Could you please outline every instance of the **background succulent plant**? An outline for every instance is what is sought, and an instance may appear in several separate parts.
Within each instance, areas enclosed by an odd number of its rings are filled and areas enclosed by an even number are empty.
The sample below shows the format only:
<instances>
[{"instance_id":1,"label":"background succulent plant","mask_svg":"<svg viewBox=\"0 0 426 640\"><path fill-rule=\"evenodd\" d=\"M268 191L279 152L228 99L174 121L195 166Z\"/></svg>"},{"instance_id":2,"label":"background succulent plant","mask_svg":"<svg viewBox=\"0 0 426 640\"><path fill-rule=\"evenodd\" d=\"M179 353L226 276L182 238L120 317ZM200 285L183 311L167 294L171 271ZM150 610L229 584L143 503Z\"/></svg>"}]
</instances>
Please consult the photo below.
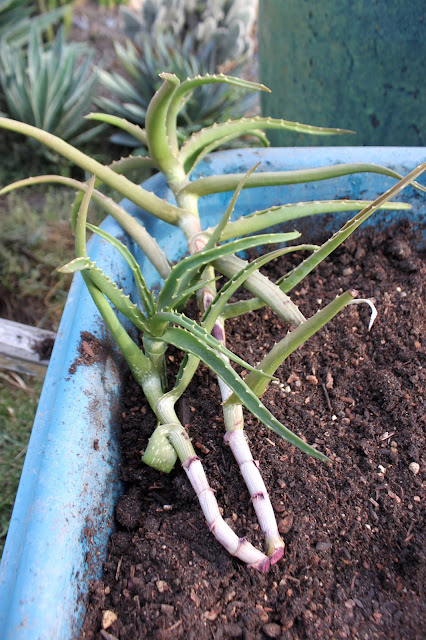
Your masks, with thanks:
<instances>
[{"instance_id":1,"label":"background succulent plant","mask_svg":"<svg viewBox=\"0 0 426 640\"><path fill-rule=\"evenodd\" d=\"M60 21L68 9L68 6L58 6L59 3L37 16L37 5L31 0L0 0L0 41L3 45L6 43L15 46L22 46L29 42L31 27L36 27L42 32L52 27L52 25Z\"/></svg>"},{"instance_id":2,"label":"background succulent plant","mask_svg":"<svg viewBox=\"0 0 426 640\"><path fill-rule=\"evenodd\" d=\"M233 71L237 74L252 52L253 46L251 35L256 15L257 0L249 0L244 3L240 0L162 0L158 2L146 0L139 16L125 7L121 9L125 22L125 32L129 39L125 46L116 43L117 57L125 74L100 71L100 79L107 89L118 97L118 101L105 98L97 100L98 106L104 110L143 126L149 101L161 84L160 73L166 68L182 80L199 75L214 74L220 66L232 60ZM204 86L199 87L189 96L180 113L178 123L179 130L191 133L215 122L220 122L252 110L255 104L256 97L247 91L228 85L217 84L208 89ZM129 135L115 134L112 141L138 147L137 141Z\"/></svg>"},{"instance_id":3,"label":"background succulent plant","mask_svg":"<svg viewBox=\"0 0 426 640\"><path fill-rule=\"evenodd\" d=\"M0 48L0 83L3 90L5 105L8 115L26 123L40 127L76 144L86 142L99 132L99 127L89 131L83 116L89 111L98 77L90 71L92 56L91 51L84 45L75 43L69 44L65 42L64 29L62 25L52 43L44 44L39 27L32 25L28 47L2 42Z\"/></svg>"},{"instance_id":4,"label":"background succulent plant","mask_svg":"<svg viewBox=\"0 0 426 640\"><path fill-rule=\"evenodd\" d=\"M122 11L125 21L125 33L140 47L147 38L155 41L171 35L175 42L190 48L199 58L211 62L217 67L229 60L240 62L247 58L252 52L253 47L251 35L257 12L257 0L144 0L140 17L124 7Z\"/></svg>"}]
</instances>

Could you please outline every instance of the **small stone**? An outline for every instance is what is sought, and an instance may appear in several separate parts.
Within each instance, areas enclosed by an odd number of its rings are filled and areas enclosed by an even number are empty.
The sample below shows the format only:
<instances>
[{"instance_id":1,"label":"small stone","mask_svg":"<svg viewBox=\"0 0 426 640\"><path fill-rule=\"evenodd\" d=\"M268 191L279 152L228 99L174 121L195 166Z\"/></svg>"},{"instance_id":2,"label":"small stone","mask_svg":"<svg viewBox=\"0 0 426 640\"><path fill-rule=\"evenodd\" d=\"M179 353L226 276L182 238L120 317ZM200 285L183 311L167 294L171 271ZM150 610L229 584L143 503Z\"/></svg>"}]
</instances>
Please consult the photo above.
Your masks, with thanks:
<instances>
[{"instance_id":1,"label":"small stone","mask_svg":"<svg viewBox=\"0 0 426 640\"><path fill-rule=\"evenodd\" d=\"M275 623L266 623L262 628L263 631L268 638L279 638L281 634L281 627L279 624Z\"/></svg>"},{"instance_id":2,"label":"small stone","mask_svg":"<svg viewBox=\"0 0 426 640\"><path fill-rule=\"evenodd\" d=\"M163 593L169 589L168 584L163 580L159 580L156 582L156 586L159 593Z\"/></svg>"},{"instance_id":3,"label":"small stone","mask_svg":"<svg viewBox=\"0 0 426 640\"><path fill-rule=\"evenodd\" d=\"M419 473L420 469L420 465L416 462L412 461L409 466L409 470L415 475L416 475Z\"/></svg>"},{"instance_id":4,"label":"small stone","mask_svg":"<svg viewBox=\"0 0 426 640\"><path fill-rule=\"evenodd\" d=\"M278 528L279 532L283 535L287 534L292 529L294 521L294 517L293 514L289 514L279 521L278 526Z\"/></svg>"},{"instance_id":5,"label":"small stone","mask_svg":"<svg viewBox=\"0 0 426 640\"><path fill-rule=\"evenodd\" d=\"M326 542L318 542L316 546L316 550L321 552L330 550L332 547L332 543Z\"/></svg>"},{"instance_id":6,"label":"small stone","mask_svg":"<svg viewBox=\"0 0 426 640\"><path fill-rule=\"evenodd\" d=\"M172 605L166 604L161 604L161 612L164 614L169 616L173 615L174 611L174 607Z\"/></svg>"},{"instance_id":7,"label":"small stone","mask_svg":"<svg viewBox=\"0 0 426 640\"><path fill-rule=\"evenodd\" d=\"M327 389L332 389L334 384L334 380L332 375L330 371L328 371L326 377L326 383L325 385Z\"/></svg>"},{"instance_id":8,"label":"small stone","mask_svg":"<svg viewBox=\"0 0 426 640\"><path fill-rule=\"evenodd\" d=\"M109 628L116 621L118 617L116 613L110 610L104 610L102 616L102 628L105 630Z\"/></svg>"},{"instance_id":9,"label":"small stone","mask_svg":"<svg viewBox=\"0 0 426 640\"><path fill-rule=\"evenodd\" d=\"M306 378L306 380L309 384L314 385L318 385L318 378L314 375L307 375Z\"/></svg>"},{"instance_id":10,"label":"small stone","mask_svg":"<svg viewBox=\"0 0 426 640\"><path fill-rule=\"evenodd\" d=\"M343 276L349 276L353 274L353 268L351 267L345 267L347 268L343 269Z\"/></svg>"}]
</instances>

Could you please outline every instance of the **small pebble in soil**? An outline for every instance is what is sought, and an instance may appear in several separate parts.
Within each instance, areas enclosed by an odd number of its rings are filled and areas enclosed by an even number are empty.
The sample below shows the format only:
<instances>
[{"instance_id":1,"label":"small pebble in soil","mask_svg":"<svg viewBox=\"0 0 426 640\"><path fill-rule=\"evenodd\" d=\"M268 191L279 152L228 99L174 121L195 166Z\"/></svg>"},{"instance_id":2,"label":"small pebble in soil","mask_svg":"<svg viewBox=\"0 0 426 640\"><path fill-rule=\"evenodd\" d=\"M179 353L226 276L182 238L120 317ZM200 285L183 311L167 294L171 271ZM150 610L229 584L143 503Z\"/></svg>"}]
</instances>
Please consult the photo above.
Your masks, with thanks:
<instances>
[{"instance_id":1,"label":"small pebble in soil","mask_svg":"<svg viewBox=\"0 0 426 640\"><path fill-rule=\"evenodd\" d=\"M102 616L102 627L104 630L109 628L117 619L117 614L114 612L110 610L104 610Z\"/></svg>"},{"instance_id":2,"label":"small pebble in soil","mask_svg":"<svg viewBox=\"0 0 426 640\"><path fill-rule=\"evenodd\" d=\"M291 530L293 526L294 518L292 514L290 514L285 517L279 521L278 526L278 528L279 532L283 535L287 534Z\"/></svg>"},{"instance_id":3,"label":"small pebble in soil","mask_svg":"<svg viewBox=\"0 0 426 640\"><path fill-rule=\"evenodd\" d=\"M420 469L420 465L416 462L412 461L409 466L409 470L415 475L416 475L419 473Z\"/></svg>"},{"instance_id":4,"label":"small pebble in soil","mask_svg":"<svg viewBox=\"0 0 426 640\"><path fill-rule=\"evenodd\" d=\"M281 628L279 624L275 623L268 623L264 625L262 629L265 634L268 638L279 638L281 634Z\"/></svg>"},{"instance_id":5,"label":"small pebble in soil","mask_svg":"<svg viewBox=\"0 0 426 640\"><path fill-rule=\"evenodd\" d=\"M159 593L163 593L169 589L168 584L163 580L159 580L156 582L156 586Z\"/></svg>"}]
</instances>

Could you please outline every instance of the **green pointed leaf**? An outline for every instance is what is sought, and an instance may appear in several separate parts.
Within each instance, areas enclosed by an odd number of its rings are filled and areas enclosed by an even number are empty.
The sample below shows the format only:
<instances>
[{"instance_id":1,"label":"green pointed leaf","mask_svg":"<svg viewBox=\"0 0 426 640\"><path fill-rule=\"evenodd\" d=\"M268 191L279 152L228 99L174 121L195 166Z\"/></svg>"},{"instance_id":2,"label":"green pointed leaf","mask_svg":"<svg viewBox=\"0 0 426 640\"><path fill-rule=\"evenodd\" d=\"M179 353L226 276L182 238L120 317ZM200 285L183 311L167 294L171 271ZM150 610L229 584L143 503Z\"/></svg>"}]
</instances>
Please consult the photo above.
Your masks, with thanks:
<instances>
[{"instance_id":1,"label":"green pointed leaf","mask_svg":"<svg viewBox=\"0 0 426 640\"><path fill-rule=\"evenodd\" d=\"M256 236L233 241L229 243L206 251L204 250L181 260L178 264L173 267L170 275L167 279L159 295L157 302L157 309L164 310L169 308L175 296L180 295L200 269L211 263L218 258L251 248L266 244L286 242L300 237L299 232L291 232L289 233L263 234Z\"/></svg>"},{"instance_id":2,"label":"green pointed leaf","mask_svg":"<svg viewBox=\"0 0 426 640\"><path fill-rule=\"evenodd\" d=\"M412 185L415 180L422 172L426 170L426 163L423 163L404 178L357 214L350 220L337 232L310 256L288 274L276 282L284 293L288 293L300 282L327 256L340 244L373 213L385 205L388 200L396 195L409 184ZM237 304L238 308L235 313L230 309L228 317L250 312L265 306L263 301L260 297L256 297L249 300L244 301L228 306L231 307Z\"/></svg>"},{"instance_id":3,"label":"green pointed leaf","mask_svg":"<svg viewBox=\"0 0 426 640\"><path fill-rule=\"evenodd\" d=\"M229 388L233 391L252 414L273 431L304 452L323 461L329 461L327 457L306 443L278 421L260 401L242 379L238 376L229 363L224 360L212 349L203 343L197 338L183 329L172 327L165 332L162 339L180 349L199 358L217 375L222 379Z\"/></svg>"},{"instance_id":4,"label":"green pointed leaf","mask_svg":"<svg viewBox=\"0 0 426 640\"><path fill-rule=\"evenodd\" d=\"M146 377L152 373L149 361L137 345L128 334L103 294L93 282L87 273L83 271L82 275L90 294L104 321L122 352L136 381L142 386Z\"/></svg>"},{"instance_id":5,"label":"green pointed leaf","mask_svg":"<svg viewBox=\"0 0 426 640\"><path fill-rule=\"evenodd\" d=\"M108 114L94 112L84 117L89 120L99 121L114 126L123 130L131 135L145 145L147 145L147 132L139 126L134 124L123 118Z\"/></svg>"},{"instance_id":6,"label":"green pointed leaf","mask_svg":"<svg viewBox=\"0 0 426 640\"><path fill-rule=\"evenodd\" d=\"M311 126L291 121L266 118L256 116L252 118L241 118L241 119L213 125L193 134L189 139L182 147L179 153L179 157L187 172L192 168L194 162L204 147L220 140L234 134L243 135L250 131L258 129L276 129L287 130L301 133L321 135L327 135L353 133L352 131L337 129Z\"/></svg>"},{"instance_id":7,"label":"green pointed leaf","mask_svg":"<svg viewBox=\"0 0 426 640\"><path fill-rule=\"evenodd\" d=\"M212 75L207 74L193 78L189 78L182 82L176 89L169 104L167 116L167 127L168 135L170 140L176 140L176 134L177 118L180 111L183 107L191 92L198 87L203 85L217 83L227 84L248 90L271 92L268 88L261 84L222 74ZM172 151L177 152L177 144Z\"/></svg>"},{"instance_id":8,"label":"green pointed leaf","mask_svg":"<svg viewBox=\"0 0 426 640\"><path fill-rule=\"evenodd\" d=\"M116 284L94 263L87 271L88 275L92 281L98 288L124 316L128 318L136 327L142 331L148 331L148 327L146 319L138 308L130 299L129 295L124 294L123 290L118 288Z\"/></svg>"},{"instance_id":9,"label":"green pointed leaf","mask_svg":"<svg viewBox=\"0 0 426 640\"><path fill-rule=\"evenodd\" d=\"M77 257L68 263L58 269L59 272L64 273L73 273L85 270L91 267L93 263L91 261L88 257Z\"/></svg>"},{"instance_id":10,"label":"green pointed leaf","mask_svg":"<svg viewBox=\"0 0 426 640\"><path fill-rule=\"evenodd\" d=\"M305 183L324 180L351 174L369 172L388 176L399 180L403 177L392 169L371 163L347 163L310 169L266 172L257 172L246 181L245 188L273 186ZM233 191L237 186L243 174L229 174L221 176L212 176L202 177L189 183L182 191L183 194L192 194L200 197L214 193ZM413 181L411 186L425 193L426 188L417 182Z\"/></svg>"},{"instance_id":11,"label":"green pointed leaf","mask_svg":"<svg viewBox=\"0 0 426 640\"><path fill-rule=\"evenodd\" d=\"M367 219L390 199L395 196L418 176L426 170L426 161L411 172L387 191L365 207L350 220L336 233L312 254L279 281L279 286L282 291L287 293L293 288L325 258L333 251Z\"/></svg>"},{"instance_id":12,"label":"green pointed leaf","mask_svg":"<svg viewBox=\"0 0 426 640\"><path fill-rule=\"evenodd\" d=\"M161 198L130 181L124 176L118 174L108 167L91 158L60 138L33 126L7 118L0 117L0 128L16 132L33 138L88 172L97 176L104 182L143 209L155 216L175 226L182 213L182 209L169 203Z\"/></svg>"},{"instance_id":13,"label":"green pointed leaf","mask_svg":"<svg viewBox=\"0 0 426 640\"><path fill-rule=\"evenodd\" d=\"M87 223L88 228L111 244L123 257L132 271L140 298L148 315L152 315L155 311L154 301L151 293L147 287L139 265L135 258L128 248L116 238L97 226Z\"/></svg>"},{"instance_id":14,"label":"green pointed leaf","mask_svg":"<svg viewBox=\"0 0 426 640\"><path fill-rule=\"evenodd\" d=\"M274 345L272 349L256 367L260 371L267 372L271 374L275 373L278 368L287 358L292 353L331 320L335 315L355 298L357 294L353 289L342 294L336 298L329 304L285 336L281 341ZM252 372L244 380L257 397L261 397L265 391L268 385L268 381L256 372ZM234 393L226 402L232 404L239 401Z\"/></svg>"},{"instance_id":15,"label":"green pointed leaf","mask_svg":"<svg viewBox=\"0 0 426 640\"><path fill-rule=\"evenodd\" d=\"M158 167L165 175L176 170L177 161L173 154L167 134L166 127L167 112L173 95L180 82L176 75L167 73L163 73L159 75L163 79L163 83L151 100L146 111L146 129L148 137L148 142L149 152L157 164Z\"/></svg>"},{"instance_id":16,"label":"green pointed leaf","mask_svg":"<svg viewBox=\"0 0 426 640\"><path fill-rule=\"evenodd\" d=\"M222 234L234 210L236 202L243 188L245 183L249 177L258 167L260 163L258 163L250 169L242 178L237 187L225 212L221 219L212 232L205 246L205 250L211 249L217 245Z\"/></svg>"},{"instance_id":17,"label":"green pointed leaf","mask_svg":"<svg viewBox=\"0 0 426 640\"><path fill-rule=\"evenodd\" d=\"M155 167L155 163L151 158L147 156L137 155L131 155L112 162L109 166L113 171L120 174L124 174L128 171L136 169L153 168Z\"/></svg>"},{"instance_id":18,"label":"green pointed leaf","mask_svg":"<svg viewBox=\"0 0 426 640\"><path fill-rule=\"evenodd\" d=\"M293 221L308 216L313 215L360 210L367 206L372 201L350 200L331 200L326 201L300 202L296 204L290 204L273 207L244 216L236 221L228 222L220 237L220 241L223 242L233 238L257 232L288 221ZM404 203L389 203L382 206L383 209L390 210L407 210L411 209L411 205ZM214 229L211 232L208 228L205 233L213 233Z\"/></svg>"},{"instance_id":19,"label":"green pointed leaf","mask_svg":"<svg viewBox=\"0 0 426 640\"><path fill-rule=\"evenodd\" d=\"M297 250L297 247L292 246L283 248L263 255L250 262L226 283L219 292L206 310L201 320L201 324L207 331L211 331L217 319L221 314L226 304L230 298L244 283L249 276L263 266L274 259L284 254Z\"/></svg>"},{"instance_id":20,"label":"green pointed leaf","mask_svg":"<svg viewBox=\"0 0 426 640\"><path fill-rule=\"evenodd\" d=\"M173 312L159 312L153 317L149 326L152 333L157 337L162 339L165 327L171 323L180 325L194 336L207 345L227 357L232 361L250 371L258 372L258 369L246 362L231 351L221 342L216 339L211 333L191 319L184 315ZM269 381L274 377L267 374L265 374Z\"/></svg>"}]
</instances>

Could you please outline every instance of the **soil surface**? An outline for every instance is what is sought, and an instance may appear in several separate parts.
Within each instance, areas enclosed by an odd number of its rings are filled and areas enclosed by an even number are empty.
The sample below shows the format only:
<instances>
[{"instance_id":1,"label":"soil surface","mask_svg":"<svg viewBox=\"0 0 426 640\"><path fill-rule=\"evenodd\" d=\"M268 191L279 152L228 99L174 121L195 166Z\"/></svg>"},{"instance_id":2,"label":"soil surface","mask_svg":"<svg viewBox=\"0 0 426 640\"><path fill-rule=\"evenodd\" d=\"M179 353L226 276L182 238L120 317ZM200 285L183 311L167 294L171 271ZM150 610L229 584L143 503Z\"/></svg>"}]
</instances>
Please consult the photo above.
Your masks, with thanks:
<instances>
[{"instance_id":1,"label":"soil surface","mask_svg":"<svg viewBox=\"0 0 426 640\"><path fill-rule=\"evenodd\" d=\"M128 488L116 507L117 528L110 541L102 579L91 585L88 610L81 639L197 639L330 638L419 640L426 637L424 514L422 510L426 408L424 402L424 291L426 270L408 223L374 236L370 230L348 241L292 294L306 316L333 299L340 291L355 287L363 297L374 297L380 315L368 333L369 307L350 306L291 356L278 371L280 383L271 384L262 400L282 422L333 459L331 466L307 457L246 414L246 429L255 457L259 461L286 545L285 557L264 576L254 572L227 554L209 532L184 471L178 467L168 476L142 465L140 455L156 423L139 388L130 378L122 410L122 477ZM200 367L187 393L182 416L223 511L238 534L262 546L258 525L245 487L229 449L223 444L223 427L217 381L204 367ZM255 363L287 330L282 321L266 310L227 323L229 345L243 357ZM294 258L285 257L270 270L272 278L282 274Z\"/></svg>"}]
</instances>

